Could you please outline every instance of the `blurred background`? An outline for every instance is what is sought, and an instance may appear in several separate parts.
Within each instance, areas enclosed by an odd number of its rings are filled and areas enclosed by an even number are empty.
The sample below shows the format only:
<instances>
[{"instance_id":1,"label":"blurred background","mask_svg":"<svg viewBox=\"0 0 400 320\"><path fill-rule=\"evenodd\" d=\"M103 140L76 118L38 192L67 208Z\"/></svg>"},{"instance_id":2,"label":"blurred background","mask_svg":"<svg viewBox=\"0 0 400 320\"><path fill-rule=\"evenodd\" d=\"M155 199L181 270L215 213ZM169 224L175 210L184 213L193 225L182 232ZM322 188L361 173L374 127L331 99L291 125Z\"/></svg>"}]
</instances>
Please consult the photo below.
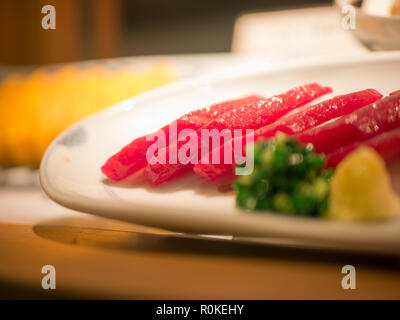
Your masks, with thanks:
<instances>
[{"instance_id":1,"label":"blurred background","mask_svg":"<svg viewBox=\"0 0 400 320\"><path fill-rule=\"evenodd\" d=\"M241 14L251 12L277 10L326 5L331 5L331 0L236 0L222 1L204 0L200 1L188 0L73 0L1 0L0 5L0 42L3 48L0 52L0 63L24 65L57 63L71 61L127 56L155 54L177 54L219 52L227 52L231 51L233 30L235 21ZM45 30L39 27L42 18L41 7L50 4L56 8L57 26L55 30Z\"/></svg>"}]
</instances>

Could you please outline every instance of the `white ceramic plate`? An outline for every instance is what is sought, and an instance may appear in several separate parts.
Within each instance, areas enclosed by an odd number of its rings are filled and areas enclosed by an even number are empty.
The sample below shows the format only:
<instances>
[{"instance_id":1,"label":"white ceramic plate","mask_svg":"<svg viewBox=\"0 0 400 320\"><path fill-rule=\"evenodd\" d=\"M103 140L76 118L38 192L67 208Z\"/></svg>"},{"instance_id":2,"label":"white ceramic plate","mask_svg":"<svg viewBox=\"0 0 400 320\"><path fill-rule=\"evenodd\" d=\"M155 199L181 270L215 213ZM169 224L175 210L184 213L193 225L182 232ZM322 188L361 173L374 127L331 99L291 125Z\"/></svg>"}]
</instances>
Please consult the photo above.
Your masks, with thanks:
<instances>
[{"instance_id":1,"label":"white ceramic plate","mask_svg":"<svg viewBox=\"0 0 400 320\"><path fill-rule=\"evenodd\" d=\"M350 224L307 218L301 218L271 213L249 213L235 209L234 196L219 192L215 185L191 174L158 188L148 188L143 184L124 182L114 185L109 184L99 169L107 158L136 137L149 133L189 111L215 102L251 93L258 93L268 96L285 91L294 86L314 81L333 87L335 95L371 87L379 90L385 94L400 88L400 54L375 54L368 57L343 61L317 62L299 66L242 72L205 79L200 79L177 83L150 91L78 122L59 136L50 146L43 159L40 172L41 183L45 191L54 201L69 208L101 216L187 233L225 235L256 238L269 237L285 237L321 247L400 254L400 219L384 223Z\"/></svg>"}]
</instances>

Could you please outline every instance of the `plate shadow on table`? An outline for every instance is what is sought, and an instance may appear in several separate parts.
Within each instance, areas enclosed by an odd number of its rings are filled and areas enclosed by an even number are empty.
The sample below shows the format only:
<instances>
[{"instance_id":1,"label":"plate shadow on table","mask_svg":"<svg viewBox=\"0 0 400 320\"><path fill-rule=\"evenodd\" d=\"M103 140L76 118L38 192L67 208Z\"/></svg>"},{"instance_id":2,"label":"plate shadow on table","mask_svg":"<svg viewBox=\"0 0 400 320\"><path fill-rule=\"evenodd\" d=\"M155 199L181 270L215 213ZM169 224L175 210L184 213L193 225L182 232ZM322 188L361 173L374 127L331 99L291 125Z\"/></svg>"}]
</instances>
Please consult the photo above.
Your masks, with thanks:
<instances>
[{"instance_id":1,"label":"plate shadow on table","mask_svg":"<svg viewBox=\"0 0 400 320\"><path fill-rule=\"evenodd\" d=\"M299 247L294 245L286 246L279 243L276 238L271 238L270 244L267 237L263 243L249 243L218 238L203 237L195 235L173 234L161 234L87 227L71 227L61 226L66 224L65 219L46 222L33 226L34 233L44 239L64 244L89 247L107 250L116 250L120 252L131 253L139 252L144 253L155 253L165 255L172 254L186 256L194 256L205 255L213 257L228 257L238 259L245 258L294 261L316 261L329 264L338 264L343 265L347 264L371 266L386 269L400 270L400 256L374 255L367 253L339 251L338 250L314 249Z\"/></svg>"}]
</instances>

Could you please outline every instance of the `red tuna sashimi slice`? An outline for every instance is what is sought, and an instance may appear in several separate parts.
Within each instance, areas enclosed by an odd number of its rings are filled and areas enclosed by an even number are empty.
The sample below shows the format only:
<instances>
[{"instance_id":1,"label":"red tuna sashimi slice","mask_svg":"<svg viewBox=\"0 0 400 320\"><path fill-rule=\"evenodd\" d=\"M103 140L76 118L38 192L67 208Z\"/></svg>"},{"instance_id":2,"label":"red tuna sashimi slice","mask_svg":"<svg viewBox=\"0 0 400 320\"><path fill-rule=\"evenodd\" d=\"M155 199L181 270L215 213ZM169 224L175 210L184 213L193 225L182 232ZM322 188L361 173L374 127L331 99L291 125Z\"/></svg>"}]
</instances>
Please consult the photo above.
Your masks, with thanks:
<instances>
[{"instance_id":1,"label":"red tuna sashimi slice","mask_svg":"<svg viewBox=\"0 0 400 320\"><path fill-rule=\"evenodd\" d=\"M311 106L303 108L297 112L291 114L281 118L277 121L269 125L263 127L257 130L254 135L255 140L273 137L279 131L291 135L301 132L335 118L342 116L378 100L383 96L377 91L373 89L367 89L365 90L337 96L333 98ZM208 154L208 164L203 160L194 166L194 172L199 175L208 179L213 180L225 174L233 172L235 164L226 164L221 161L221 164L212 164L210 160L212 154ZM224 146L219 149L221 159L223 159L224 151ZM241 143L245 144L245 139L241 139Z\"/></svg>"},{"instance_id":2,"label":"red tuna sashimi slice","mask_svg":"<svg viewBox=\"0 0 400 320\"><path fill-rule=\"evenodd\" d=\"M312 83L306 85L297 87L282 94L271 97L267 99L239 106L221 115L216 117L200 129L216 129L220 131L227 129L231 130L238 129L256 129L271 123L284 115L290 111L302 106L323 95L332 92L332 89L328 87L323 87L316 83ZM172 179L175 177L192 168L193 164L168 164L154 163L147 166L145 170L145 176L149 183L153 185L157 185ZM177 150L185 142L178 143ZM201 142L199 138L199 147ZM200 132L198 129L198 137ZM169 153L167 149L166 154Z\"/></svg>"},{"instance_id":3,"label":"red tuna sashimi slice","mask_svg":"<svg viewBox=\"0 0 400 320\"><path fill-rule=\"evenodd\" d=\"M258 138L268 138L274 136L279 131L286 134L291 135L302 132L330 120L350 113L362 107L375 102L384 96L374 89L367 89L360 91L337 96L312 106L306 108L281 119L270 125L261 128L254 134Z\"/></svg>"},{"instance_id":4,"label":"red tuna sashimi slice","mask_svg":"<svg viewBox=\"0 0 400 320\"><path fill-rule=\"evenodd\" d=\"M297 87L286 92L272 97L265 100L250 104L245 107L234 108L218 117L217 117L203 128L215 128L220 130L227 129L257 129L273 122L286 114L290 111L302 106L325 94L333 92L330 87L323 87L316 83L313 83Z\"/></svg>"},{"instance_id":5,"label":"red tuna sashimi slice","mask_svg":"<svg viewBox=\"0 0 400 320\"><path fill-rule=\"evenodd\" d=\"M312 143L316 151L322 153L330 153L337 149L353 143L366 140L384 132L400 127L400 92L392 95L388 96L369 105L361 108L349 114L325 124L310 129L298 135L301 142L306 143Z\"/></svg>"},{"instance_id":6,"label":"red tuna sashimi slice","mask_svg":"<svg viewBox=\"0 0 400 320\"><path fill-rule=\"evenodd\" d=\"M356 142L347 146L341 148L327 155L327 167L334 167L346 156L352 151L363 145L369 146L376 150L380 154L387 164L394 163L392 162L400 161L400 128L380 134L380 135L367 140L363 142Z\"/></svg>"},{"instance_id":7,"label":"red tuna sashimi slice","mask_svg":"<svg viewBox=\"0 0 400 320\"><path fill-rule=\"evenodd\" d=\"M119 181L125 178L143 168L147 165L146 155L146 151L149 145L153 143L152 141L146 141L146 136L142 136L134 140L120 151L108 159L101 169L104 174L112 181ZM192 129L196 130L207 123L216 116L220 115L239 105L245 104L264 99L262 96L255 95L251 95L242 98L215 104L211 106L196 110L185 115L176 120L177 132L183 129ZM160 129L165 135L167 143L169 142L169 124Z\"/></svg>"}]
</instances>

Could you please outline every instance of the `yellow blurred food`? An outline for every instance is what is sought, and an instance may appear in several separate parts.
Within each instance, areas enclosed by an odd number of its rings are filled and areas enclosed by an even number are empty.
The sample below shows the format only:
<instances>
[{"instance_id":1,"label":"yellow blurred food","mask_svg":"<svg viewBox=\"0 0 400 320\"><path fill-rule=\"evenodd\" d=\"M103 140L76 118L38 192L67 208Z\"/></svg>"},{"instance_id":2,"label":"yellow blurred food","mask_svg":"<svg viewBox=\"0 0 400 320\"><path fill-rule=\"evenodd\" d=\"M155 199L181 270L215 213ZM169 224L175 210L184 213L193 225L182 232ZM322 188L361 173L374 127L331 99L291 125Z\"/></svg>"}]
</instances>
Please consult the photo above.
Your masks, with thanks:
<instances>
[{"instance_id":1,"label":"yellow blurred food","mask_svg":"<svg viewBox=\"0 0 400 320\"><path fill-rule=\"evenodd\" d=\"M45 69L39 69L26 76L18 74L10 75L0 83L0 166L31 165L38 165L47 146L62 130L83 117L100 110L139 93L175 80L176 76L173 67L168 64L158 64L144 69L137 69L130 67L123 67L116 70L111 70L104 66L99 65L88 68L82 68L75 66L69 66L53 71Z\"/></svg>"},{"instance_id":2,"label":"yellow blurred food","mask_svg":"<svg viewBox=\"0 0 400 320\"><path fill-rule=\"evenodd\" d=\"M400 0L395 0L392 7L391 14L396 16L400 16Z\"/></svg>"},{"instance_id":3,"label":"yellow blurred food","mask_svg":"<svg viewBox=\"0 0 400 320\"><path fill-rule=\"evenodd\" d=\"M330 201L330 207L328 217L333 219L349 221L364 220L382 220L390 218L398 214L400 210L400 204L399 199L392 188L389 174L386 169L384 161L376 151L369 147L361 147L349 154L337 167L334 175L332 179Z\"/></svg>"}]
</instances>

